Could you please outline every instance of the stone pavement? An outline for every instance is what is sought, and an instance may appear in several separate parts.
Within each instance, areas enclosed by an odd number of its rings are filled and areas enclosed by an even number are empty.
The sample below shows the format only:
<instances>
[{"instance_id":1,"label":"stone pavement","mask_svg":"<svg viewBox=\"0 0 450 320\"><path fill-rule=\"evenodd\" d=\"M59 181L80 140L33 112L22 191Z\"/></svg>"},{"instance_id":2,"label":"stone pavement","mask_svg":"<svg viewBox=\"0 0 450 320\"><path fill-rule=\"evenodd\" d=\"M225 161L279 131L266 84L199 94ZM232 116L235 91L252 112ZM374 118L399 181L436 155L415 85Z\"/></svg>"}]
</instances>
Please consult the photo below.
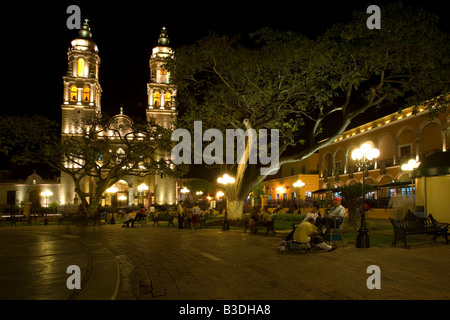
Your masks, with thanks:
<instances>
[{"instance_id":1,"label":"stone pavement","mask_svg":"<svg viewBox=\"0 0 450 320\"><path fill-rule=\"evenodd\" d=\"M162 224L155 227L123 228L119 225L109 225L84 227L66 226L0 227L0 300L210 300L424 300L450 300L450 246L440 237L436 243L428 241L411 245L411 250L388 246L359 249L350 243L331 252L314 251L307 253L279 252L277 248L280 236L250 235L237 230L223 231L218 229L182 230ZM82 290L69 290L66 285L69 275L66 268L71 265L80 266ZM367 289L367 279L372 275L366 272L371 264L380 267L381 289Z\"/></svg>"}]
</instances>

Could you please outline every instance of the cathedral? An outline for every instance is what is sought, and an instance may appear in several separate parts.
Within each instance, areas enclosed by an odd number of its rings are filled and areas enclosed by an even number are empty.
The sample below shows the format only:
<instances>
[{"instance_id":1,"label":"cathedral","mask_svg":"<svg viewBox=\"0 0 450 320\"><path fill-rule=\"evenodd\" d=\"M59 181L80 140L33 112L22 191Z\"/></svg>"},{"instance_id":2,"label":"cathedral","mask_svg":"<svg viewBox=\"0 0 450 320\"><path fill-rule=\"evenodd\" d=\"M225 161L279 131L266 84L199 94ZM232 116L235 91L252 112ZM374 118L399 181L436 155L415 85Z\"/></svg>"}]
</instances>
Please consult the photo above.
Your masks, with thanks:
<instances>
[{"instance_id":1,"label":"cathedral","mask_svg":"<svg viewBox=\"0 0 450 320\"><path fill-rule=\"evenodd\" d=\"M63 77L64 87L62 108L61 131L62 139L67 135L75 133L74 122L97 115L101 112L101 101L102 89L99 79L99 69L101 61L96 44L92 38L92 34L87 20L85 20L77 38L72 41L68 53L68 61L67 74ZM174 58L174 52L170 46L167 30L163 27L156 46L152 50L149 62L150 70L150 77L147 86L148 99L146 110L146 118L148 122L152 118L160 125L167 128L171 126L177 116L176 105L176 88L170 84L170 75L165 66L168 60ZM177 200L177 184L175 179L153 175L143 177L127 176L109 188L102 199L102 206L121 206L146 205L150 203L174 205ZM54 200L66 205L79 203L74 188L74 183L67 174L61 171L59 198ZM120 113L111 119L120 124L131 123L132 119L124 114L122 107ZM83 183L84 192L87 196L95 181L87 177Z\"/></svg>"}]
</instances>

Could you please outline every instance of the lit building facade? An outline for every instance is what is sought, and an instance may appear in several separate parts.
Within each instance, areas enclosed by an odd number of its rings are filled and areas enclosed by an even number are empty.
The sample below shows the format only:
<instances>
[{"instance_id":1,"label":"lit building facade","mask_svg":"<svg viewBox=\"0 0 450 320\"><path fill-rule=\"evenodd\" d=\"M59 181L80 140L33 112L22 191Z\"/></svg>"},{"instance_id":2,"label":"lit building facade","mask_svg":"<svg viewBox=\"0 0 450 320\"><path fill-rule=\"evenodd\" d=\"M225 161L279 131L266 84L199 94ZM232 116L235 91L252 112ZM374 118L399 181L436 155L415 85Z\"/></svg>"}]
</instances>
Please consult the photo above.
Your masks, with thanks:
<instances>
[{"instance_id":1,"label":"lit building facade","mask_svg":"<svg viewBox=\"0 0 450 320\"><path fill-rule=\"evenodd\" d=\"M88 118L101 112L101 87L98 79L100 60L97 46L92 39L92 35L87 20L83 25L78 38L72 41L72 45L68 53L68 70L64 80L64 102L62 106L62 140L64 135L74 133L70 126L78 119ZM172 126L177 116L176 107L176 88L170 84L170 74L165 67L169 60L174 58L174 53L169 44L169 39L164 26L158 40L158 44L153 50L149 61L150 69L150 80L147 85L148 99L148 105L146 109L146 120L154 119L157 124L167 128ZM105 192L101 205L111 206L129 206L148 203L150 194L152 203L176 205L176 183L174 179L153 175L142 177L130 175L120 180ZM60 200L61 204L76 203L76 195L73 182L67 174L61 173L61 193ZM111 120L118 128L127 128L133 123L132 119L124 114L122 106L119 114L114 116ZM95 178L86 178L82 183L84 192L87 196L95 184ZM120 145L112 152L121 153ZM169 159L171 155L163 155Z\"/></svg>"},{"instance_id":2,"label":"lit building facade","mask_svg":"<svg viewBox=\"0 0 450 320\"><path fill-rule=\"evenodd\" d=\"M303 203L304 200L310 200L313 192L319 188L318 169L318 153L314 153L309 157L300 161L282 165L279 171L280 176L274 179L270 175L270 180L266 179L261 185L264 193L264 204L267 204L271 206L276 206L280 205L286 208L293 206L298 206ZM301 186L296 184L299 180L305 185Z\"/></svg>"},{"instance_id":3,"label":"lit building facade","mask_svg":"<svg viewBox=\"0 0 450 320\"><path fill-rule=\"evenodd\" d=\"M80 30L78 37L72 41L67 54L68 58L67 72L63 78L63 102L61 106L62 115L61 122L61 137L62 141L67 136L75 134L77 121L101 115L101 105L102 89L99 78L99 70L101 62L98 48L94 40L87 19ZM177 117L176 104L177 89L169 84L170 74L166 68L167 61L174 58L174 52L169 45L169 38L164 27L158 40L158 44L152 51L149 62L150 68L150 80L147 85L148 93L148 103L145 116L148 121L152 118L158 124L167 128L172 126ZM0 207L6 207L26 201L33 202L34 206L44 206L44 202L50 203L54 202L60 205L76 205L81 203L75 190L74 182L68 174L61 172L61 176L57 180L49 182L42 180L35 172L24 182L0 180ZM177 184L175 179L152 175L141 177L129 175L120 180L105 192L100 204L104 206L129 206L147 204L150 199L153 203L175 205L177 200ZM121 106L120 113L112 117L111 123L119 128L126 128L133 122L131 118L124 114ZM88 201L95 184L95 177L86 177L81 182L81 187ZM39 194L46 190L51 191L52 195L45 198ZM113 151L118 154L122 151L119 146L112 146ZM171 154L163 156L168 158ZM65 163L70 166L75 164Z\"/></svg>"},{"instance_id":4,"label":"lit building facade","mask_svg":"<svg viewBox=\"0 0 450 320\"><path fill-rule=\"evenodd\" d=\"M419 162L427 156L436 152L447 151L450 138L450 116L448 111L431 120L428 116L428 111L420 108L418 113L413 115L411 107L400 111L383 117L346 131L337 139L327 146L319 151L319 188L324 189L328 187L334 187L362 182L362 172L357 167L355 162L351 157L353 150L360 147L364 142L380 150L380 155L366 173L365 184L378 187L378 193L374 193L368 197L388 198L402 192L407 195L413 193L413 185L408 185L407 181L412 181L410 172L401 170L401 166L411 159ZM380 188L388 185L395 186L404 186L404 188Z\"/></svg>"}]
</instances>

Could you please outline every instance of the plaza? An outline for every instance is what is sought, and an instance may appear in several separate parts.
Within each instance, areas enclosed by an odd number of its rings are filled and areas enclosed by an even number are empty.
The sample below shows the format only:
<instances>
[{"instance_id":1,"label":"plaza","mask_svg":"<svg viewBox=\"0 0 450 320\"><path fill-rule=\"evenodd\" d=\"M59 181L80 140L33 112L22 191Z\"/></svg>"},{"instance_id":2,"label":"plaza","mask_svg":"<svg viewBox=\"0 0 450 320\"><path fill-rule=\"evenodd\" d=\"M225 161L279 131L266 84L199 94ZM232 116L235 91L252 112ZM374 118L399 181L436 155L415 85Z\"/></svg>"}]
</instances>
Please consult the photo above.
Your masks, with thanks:
<instances>
[{"instance_id":1,"label":"plaza","mask_svg":"<svg viewBox=\"0 0 450 320\"><path fill-rule=\"evenodd\" d=\"M279 240L289 230L278 230L275 235L251 235L240 230L224 231L212 228L193 230L168 227L164 224L139 228L123 228L118 224L110 225L79 227L72 225L59 226L5 227L0 228L1 249L0 300L168 300L172 301L273 300L449 300L450 269L446 268L450 262L450 248L441 237L435 242L430 242L431 236L419 236L409 250L399 246L380 245L365 249L357 249L350 241L344 246L338 242L338 249L332 252L313 251L304 253L277 250ZM81 290L69 290L65 284L70 275L66 272L69 265L78 265L81 271ZM367 272L368 266L379 266L381 289L368 289L367 281L371 274ZM392 235L388 229L386 235Z\"/></svg>"}]
</instances>

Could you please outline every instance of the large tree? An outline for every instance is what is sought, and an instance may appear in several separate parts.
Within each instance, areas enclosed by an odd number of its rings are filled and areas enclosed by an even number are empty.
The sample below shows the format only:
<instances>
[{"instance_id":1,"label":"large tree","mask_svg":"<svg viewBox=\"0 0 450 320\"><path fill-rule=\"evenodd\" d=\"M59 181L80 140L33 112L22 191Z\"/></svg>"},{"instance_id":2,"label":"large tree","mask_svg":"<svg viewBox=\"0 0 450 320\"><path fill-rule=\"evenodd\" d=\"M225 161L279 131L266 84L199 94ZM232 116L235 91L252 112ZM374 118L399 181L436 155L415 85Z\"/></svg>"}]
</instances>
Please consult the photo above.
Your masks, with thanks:
<instances>
[{"instance_id":1,"label":"large tree","mask_svg":"<svg viewBox=\"0 0 450 320\"><path fill-rule=\"evenodd\" d=\"M203 129L216 128L225 134L226 129L262 129L279 129L279 165L301 160L329 144L343 133L357 116L372 108L382 108L387 104L395 103L402 107L421 106L428 108L431 115L444 110L448 107L450 70L450 37L437 28L438 18L422 10L405 7L400 4L382 6L382 24L380 30L369 30L366 26L367 14L363 11L355 13L353 21L346 24L334 25L316 39L310 39L300 34L266 29L256 32L247 38L220 36L212 34L192 45L177 50L177 58L171 67L174 81L178 88L180 104L185 110L179 118L178 126L192 131L194 121L202 121ZM222 171L234 176L237 182L228 187L229 218L241 218L245 199L251 190L265 178L260 169L266 165L248 163L248 148L244 164L222 164Z\"/></svg>"},{"instance_id":2,"label":"large tree","mask_svg":"<svg viewBox=\"0 0 450 320\"><path fill-rule=\"evenodd\" d=\"M5 117L0 120L0 130L1 134L0 151L6 154L15 162L19 164L33 163L43 163L67 175L72 179L76 192L87 215L94 215L97 211L103 192L126 175L144 176L157 174L174 176L184 172L183 166L174 166L169 159L171 143L170 139L171 131L154 123L142 123L130 121L127 117L109 119L106 115L75 122L73 132L61 136L59 125L43 116L15 116ZM89 191L90 202L87 201L83 181L90 178L94 180L93 189Z\"/></svg>"}]
</instances>

